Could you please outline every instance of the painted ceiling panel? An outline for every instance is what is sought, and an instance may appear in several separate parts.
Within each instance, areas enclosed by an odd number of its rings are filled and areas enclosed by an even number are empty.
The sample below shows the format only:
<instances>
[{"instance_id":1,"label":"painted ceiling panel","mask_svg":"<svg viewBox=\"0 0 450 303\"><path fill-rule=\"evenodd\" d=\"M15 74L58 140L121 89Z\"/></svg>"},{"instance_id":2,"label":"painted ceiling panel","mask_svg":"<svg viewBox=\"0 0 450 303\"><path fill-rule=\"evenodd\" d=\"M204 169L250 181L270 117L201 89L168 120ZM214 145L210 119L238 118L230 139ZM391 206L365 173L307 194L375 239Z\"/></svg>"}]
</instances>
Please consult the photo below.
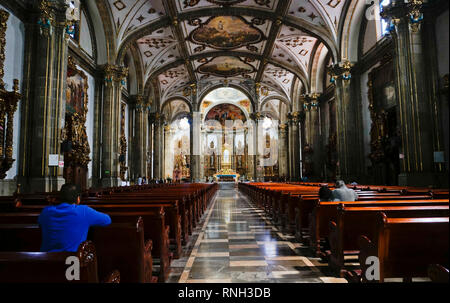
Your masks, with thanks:
<instances>
[{"instance_id":1,"label":"painted ceiling panel","mask_svg":"<svg viewBox=\"0 0 450 303\"><path fill-rule=\"evenodd\" d=\"M259 54L263 52L272 22L267 20L263 20L256 18L244 16L219 16L217 17L207 17L190 20L183 22L183 30L187 40L187 44L190 55L194 55L199 53L217 51L240 51Z\"/></svg>"},{"instance_id":2,"label":"painted ceiling panel","mask_svg":"<svg viewBox=\"0 0 450 303\"><path fill-rule=\"evenodd\" d=\"M292 0L289 10L289 15L299 19L303 20L312 24L320 26L326 29L331 31L336 38L337 32L339 24L339 20L345 0L313 0L315 1L307 0Z\"/></svg>"},{"instance_id":3,"label":"painted ceiling panel","mask_svg":"<svg viewBox=\"0 0 450 303\"><path fill-rule=\"evenodd\" d=\"M156 77L159 81L161 96L182 94L183 88L195 81L225 81L232 83L260 82L274 91L289 98L296 74L303 74L309 82L312 60L316 46L326 39L326 45L333 47L333 40L337 39L337 31L341 14L347 0L104 0L108 5L113 22L117 48L128 47L130 43L123 43L128 37L133 37L132 43L136 42L140 53L145 73L144 81ZM270 37L277 18L285 18L304 30L282 25L277 37ZM232 10L227 10L226 16L220 16L220 9L226 7L248 8L249 14L229 16ZM148 35L148 26L163 18L165 26ZM181 59L187 61L187 65L183 64L175 68L168 69L167 65ZM269 64L260 61L264 53L270 53ZM178 17L179 22L174 22L167 26L169 20ZM312 33L325 37L322 41Z\"/></svg>"},{"instance_id":4,"label":"painted ceiling panel","mask_svg":"<svg viewBox=\"0 0 450 303\"><path fill-rule=\"evenodd\" d=\"M147 75L165 65L180 59L179 43L174 37L174 35L170 27L163 28L155 32L148 36L142 38L137 41L146 73Z\"/></svg>"},{"instance_id":5,"label":"painted ceiling panel","mask_svg":"<svg viewBox=\"0 0 450 303\"><path fill-rule=\"evenodd\" d=\"M292 86L295 76L295 75L288 71L282 68L275 66L271 64L267 64L264 74L263 82L271 85L277 88L281 91L287 96L289 97L291 93Z\"/></svg>"},{"instance_id":6,"label":"painted ceiling panel","mask_svg":"<svg viewBox=\"0 0 450 303\"><path fill-rule=\"evenodd\" d=\"M189 83L189 76L187 71L184 65L179 66L168 70L158 76L159 83L160 87L161 96L166 97L169 93L173 94L180 93L183 88Z\"/></svg>"},{"instance_id":7,"label":"painted ceiling panel","mask_svg":"<svg viewBox=\"0 0 450 303\"><path fill-rule=\"evenodd\" d=\"M279 0L179 0L177 2L178 12L186 12L195 9L215 8L219 8L223 6L228 6L233 5L239 7L255 8L272 11L275 11L277 4ZM283 0L281 1L287 1Z\"/></svg>"},{"instance_id":8,"label":"painted ceiling panel","mask_svg":"<svg viewBox=\"0 0 450 303\"><path fill-rule=\"evenodd\" d=\"M302 70L305 75L309 75L311 57L314 52L314 48L318 41L317 39L306 34L300 30L283 26L283 27L276 41L272 58L289 66L294 70Z\"/></svg>"},{"instance_id":9,"label":"painted ceiling panel","mask_svg":"<svg viewBox=\"0 0 450 303\"><path fill-rule=\"evenodd\" d=\"M120 42L131 32L137 29L145 26L145 25L158 19L165 15L165 12L161 10L160 5L161 0L150 1L146 0L108 0L109 3L115 29L116 37Z\"/></svg>"}]
</instances>

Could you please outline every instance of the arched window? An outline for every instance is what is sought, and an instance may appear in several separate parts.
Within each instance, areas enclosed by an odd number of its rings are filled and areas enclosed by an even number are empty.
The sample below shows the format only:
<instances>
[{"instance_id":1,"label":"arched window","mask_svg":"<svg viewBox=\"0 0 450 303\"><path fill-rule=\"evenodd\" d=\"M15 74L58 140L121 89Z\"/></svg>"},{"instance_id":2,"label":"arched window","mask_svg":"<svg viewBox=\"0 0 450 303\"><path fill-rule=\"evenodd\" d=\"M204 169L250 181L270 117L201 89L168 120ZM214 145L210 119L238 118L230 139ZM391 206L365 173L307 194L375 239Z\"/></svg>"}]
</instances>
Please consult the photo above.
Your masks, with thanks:
<instances>
[{"instance_id":1,"label":"arched window","mask_svg":"<svg viewBox=\"0 0 450 303\"><path fill-rule=\"evenodd\" d=\"M383 36L389 33L389 24L382 18L380 18L381 22L381 28L382 36ZM382 12L385 6L388 6L391 2L391 0L380 0L380 12Z\"/></svg>"}]
</instances>

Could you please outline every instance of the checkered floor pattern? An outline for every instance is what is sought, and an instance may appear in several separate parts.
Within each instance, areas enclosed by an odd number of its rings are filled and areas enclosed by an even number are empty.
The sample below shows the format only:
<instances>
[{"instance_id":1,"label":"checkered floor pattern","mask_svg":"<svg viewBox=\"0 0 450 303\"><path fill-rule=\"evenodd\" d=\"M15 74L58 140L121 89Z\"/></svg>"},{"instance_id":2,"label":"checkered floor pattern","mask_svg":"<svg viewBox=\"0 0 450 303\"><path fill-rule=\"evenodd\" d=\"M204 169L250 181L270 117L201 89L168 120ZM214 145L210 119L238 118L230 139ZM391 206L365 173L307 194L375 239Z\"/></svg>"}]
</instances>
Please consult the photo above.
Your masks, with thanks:
<instances>
[{"instance_id":1,"label":"checkered floor pattern","mask_svg":"<svg viewBox=\"0 0 450 303\"><path fill-rule=\"evenodd\" d=\"M185 249L183 257L172 262L169 283L337 283L346 282L346 280L334 277L329 271L327 263L321 263L320 259L311 257L309 250L300 243L296 242L293 236L284 234L265 217L263 211L253 206L248 199L232 187L219 190L199 226L194 232L190 242Z\"/></svg>"}]
</instances>

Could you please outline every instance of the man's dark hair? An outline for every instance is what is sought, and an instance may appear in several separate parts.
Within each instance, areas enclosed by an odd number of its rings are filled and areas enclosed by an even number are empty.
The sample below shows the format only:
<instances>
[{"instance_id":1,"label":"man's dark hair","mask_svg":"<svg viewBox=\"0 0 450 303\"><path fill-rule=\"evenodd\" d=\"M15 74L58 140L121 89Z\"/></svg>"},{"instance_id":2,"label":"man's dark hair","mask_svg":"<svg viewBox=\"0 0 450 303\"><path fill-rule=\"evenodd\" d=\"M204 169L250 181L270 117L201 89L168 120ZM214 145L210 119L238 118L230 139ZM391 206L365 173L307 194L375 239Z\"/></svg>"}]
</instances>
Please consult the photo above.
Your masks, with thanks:
<instances>
[{"instance_id":1,"label":"man's dark hair","mask_svg":"<svg viewBox=\"0 0 450 303\"><path fill-rule=\"evenodd\" d=\"M332 195L332 191L327 187L329 186L321 186L320 190L319 191L319 197L321 201L331 201Z\"/></svg>"},{"instance_id":2,"label":"man's dark hair","mask_svg":"<svg viewBox=\"0 0 450 303\"><path fill-rule=\"evenodd\" d=\"M80 195L80 192L78 186L74 184L64 184L61 189L60 194L60 202L63 203L77 203L77 200Z\"/></svg>"}]
</instances>

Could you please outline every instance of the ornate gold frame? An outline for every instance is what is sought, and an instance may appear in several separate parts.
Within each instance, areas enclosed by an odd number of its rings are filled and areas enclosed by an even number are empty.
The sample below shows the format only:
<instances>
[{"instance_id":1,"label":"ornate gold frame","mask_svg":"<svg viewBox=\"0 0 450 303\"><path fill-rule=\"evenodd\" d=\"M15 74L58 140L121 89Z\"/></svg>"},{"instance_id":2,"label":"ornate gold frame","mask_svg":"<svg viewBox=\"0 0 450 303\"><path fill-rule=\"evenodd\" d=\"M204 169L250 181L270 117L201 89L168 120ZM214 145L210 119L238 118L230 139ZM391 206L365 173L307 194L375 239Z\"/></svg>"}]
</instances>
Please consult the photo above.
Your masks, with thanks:
<instances>
[{"instance_id":1,"label":"ornate gold frame","mask_svg":"<svg viewBox=\"0 0 450 303\"><path fill-rule=\"evenodd\" d=\"M64 176L67 181L75 182L73 172L74 167L81 167L87 170L87 166L90 161L90 148L87 135L86 126L88 107L88 79L85 73L77 68L76 63L73 58L69 56L68 61L68 73L71 69L74 73L74 75L78 75L82 78L84 83L83 88L84 95L83 104L83 108L81 113L75 113L71 114L66 112L66 123L64 129L64 134L62 137L63 140L72 142L72 150L65 153L65 169Z\"/></svg>"},{"instance_id":2,"label":"ornate gold frame","mask_svg":"<svg viewBox=\"0 0 450 303\"><path fill-rule=\"evenodd\" d=\"M5 48L6 44L6 37L7 23L10 14L4 10L0 10L0 180L6 178L7 173L11 168L15 160L16 159L12 159L13 153L14 119L14 115L17 109L18 101L23 97L19 92L19 80L15 79L13 81L13 91L10 92L5 89L5 84L3 79L4 75Z\"/></svg>"}]
</instances>

